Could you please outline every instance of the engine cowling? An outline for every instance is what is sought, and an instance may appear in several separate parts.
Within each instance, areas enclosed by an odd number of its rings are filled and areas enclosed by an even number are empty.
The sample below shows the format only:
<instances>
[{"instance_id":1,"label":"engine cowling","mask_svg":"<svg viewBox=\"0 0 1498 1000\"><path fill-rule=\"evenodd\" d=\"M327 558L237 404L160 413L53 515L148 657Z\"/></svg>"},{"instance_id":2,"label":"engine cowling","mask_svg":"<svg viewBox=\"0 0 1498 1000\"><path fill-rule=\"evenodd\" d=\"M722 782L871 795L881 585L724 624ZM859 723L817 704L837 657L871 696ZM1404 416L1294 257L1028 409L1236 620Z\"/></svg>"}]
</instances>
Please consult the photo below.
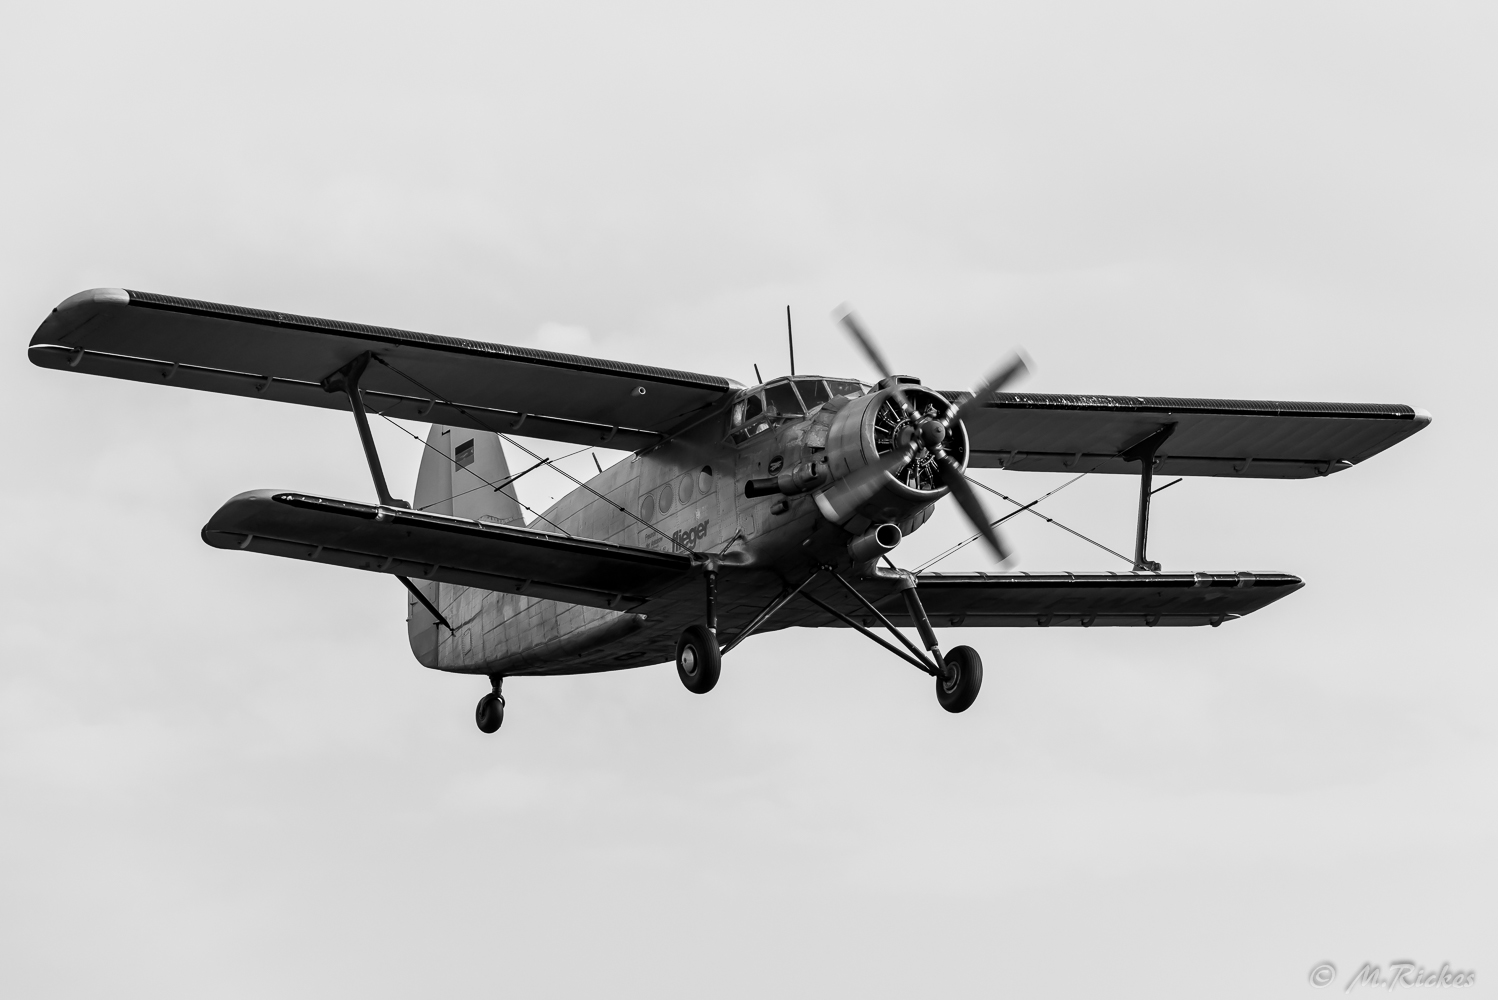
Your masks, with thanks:
<instances>
[{"instance_id":1,"label":"engine cowling","mask_svg":"<svg viewBox=\"0 0 1498 1000\"><path fill-rule=\"evenodd\" d=\"M836 414L827 432L826 455L829 474L834 482L815 495L818 507L829 520L858 530L864 520L899 524L942 498L948 491L931 456L923 448L909 463L891 473L883 473L883 485L867 500L848 491L845 480L853 473L906 446L917 429L886 387L852 400ZM950 403L936 391L901 380L900 388L919 417L939 417L947 413ZM966 471L969 438L960 420L951 422L941 446Z\"/></svg>"}]
</instances>

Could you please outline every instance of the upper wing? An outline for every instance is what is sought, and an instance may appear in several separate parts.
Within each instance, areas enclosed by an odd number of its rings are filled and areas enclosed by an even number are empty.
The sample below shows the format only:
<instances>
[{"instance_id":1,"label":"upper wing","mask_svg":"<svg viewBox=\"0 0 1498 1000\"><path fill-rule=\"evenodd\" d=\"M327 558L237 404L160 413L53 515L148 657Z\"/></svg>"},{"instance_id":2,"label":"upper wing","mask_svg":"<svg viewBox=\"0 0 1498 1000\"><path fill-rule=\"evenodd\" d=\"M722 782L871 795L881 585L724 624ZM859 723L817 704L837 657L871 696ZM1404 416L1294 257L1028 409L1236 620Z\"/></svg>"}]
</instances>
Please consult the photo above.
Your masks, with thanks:
<instances>
[{"instance_id":1,"label":"upper wing","mask_svg":"<svg viewBox=\"0 0 1498 1000\"><path fill-rule=\"evenodd\" d=\"M95 289L69 297L48 316L32 338L29 355L38 366L347 410L345 396L324 391L321 381L366 351L389 364L370 364L361 382L368 407L390 416L576 443L637 450L694 421L732 390L733 383L718 377L516 347L211 303L119 289Z\"/></svg>"},{"instance_id":2,"label":"upper wing","mask_svg":"<svg viewBox=\"0 0 1498 1000\"><path fill-rule=\"evenodd\" d=\"M260 490L237 495L218 510L201 531L206 543L222 549L240 549L346 567L619 610L635 609L676 588L692 574L689 556L494 524L428 512L331 499L291 492Z\"/></svg>"},{"instance_id":3,"label":"upper wing","mask_svg":"<svg viewBox=\"0 0 1498 1000\"><path fill-rule=\"evenodd\" d=\"M1303 587L1303 581L1292 575L1276 573L1198 573L1170 573L924 574L917 577L919 597L933 625L974 627L1025 626L1171 626L1216 625L1251 613ZM894 625L913 626L903 601L889 580L860 580L855 585ZM834 583L822 582L815 587L815 597L869 626L878 625L860 604ZM792 602L797 610L778 626L839 626L837 618L804 602Z\"/></svg>"},{"instance_id":4,"label":"upper wing","mask_svg":"<svg viewBox=\"0 0 1498 1000\"><path fill-rule=\"evenodd\" d=\"M975 467L996 467L1022 471L1139 473L1139 462L1124 462L1120 453L1169 424L1175 427L1158 451L1157 475L1230 476L1291 479L1324 476L1356 464L1414 434L1430 422L1430 414L1401 404L1362 404L1001 393L964 420L970 439L969 464Z\"/></svg>"}]
</instances>

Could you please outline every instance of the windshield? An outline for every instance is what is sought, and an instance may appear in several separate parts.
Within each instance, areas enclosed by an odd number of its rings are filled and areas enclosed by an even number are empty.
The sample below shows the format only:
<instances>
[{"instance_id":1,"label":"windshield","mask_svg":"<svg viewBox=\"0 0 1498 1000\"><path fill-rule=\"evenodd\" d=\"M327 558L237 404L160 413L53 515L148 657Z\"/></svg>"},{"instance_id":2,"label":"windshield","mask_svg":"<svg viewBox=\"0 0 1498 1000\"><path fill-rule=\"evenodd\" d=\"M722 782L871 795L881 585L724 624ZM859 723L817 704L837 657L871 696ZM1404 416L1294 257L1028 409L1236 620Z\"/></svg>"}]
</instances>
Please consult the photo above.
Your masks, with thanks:
<instances>
[{"instance_id":1,"label":"windshield","mask_svg":"<svg viewBox=\"0 0 1498 1000\"><path fill-rule=\"evenodd\" d=\"M832 397L826 384L822 379L798 378L793 381L800 395L808 410L828 401Z\"/></svg>"},{"instance_id":2,"label":"windshield","mask_svg":"<svg viewBox=\"0 0 1498 1000\"><path fill-rule=\"evenodd\" d=\"M788 381L767 386L765 390L766 399L770 409L777 415L787 415L802 414L804 410L794 389Z\"/></svg>"},{"instance_id":3,"label":"windshield","mask_svg":"<svg viewBox=\"0 0 1498 1000\"><path fill-rule=\"evenodd\" d=\"M827 379L826 382L833 395L843 395L854 397L861 395L867 390L863 384L855 381L834 379Z\"/></svg>"}]
</instances>

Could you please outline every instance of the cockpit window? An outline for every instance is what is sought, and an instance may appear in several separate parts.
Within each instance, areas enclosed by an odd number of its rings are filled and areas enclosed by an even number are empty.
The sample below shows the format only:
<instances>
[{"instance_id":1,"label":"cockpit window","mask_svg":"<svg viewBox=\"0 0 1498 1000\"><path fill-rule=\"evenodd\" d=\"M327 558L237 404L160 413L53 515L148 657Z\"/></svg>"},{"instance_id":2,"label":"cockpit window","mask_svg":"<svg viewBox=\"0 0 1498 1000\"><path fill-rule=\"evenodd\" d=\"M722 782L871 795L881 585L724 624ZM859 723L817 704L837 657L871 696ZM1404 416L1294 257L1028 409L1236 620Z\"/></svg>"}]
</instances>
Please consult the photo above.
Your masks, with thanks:
<instances>
[{"instance_id":1,"label":"cockpit window","mask_svg":"<svg viewBox=\"0 0 1498 1000\"><path fill-rule=\"evenodd\" d=\"M732 431L730 438L736 445L767 429L771 426L771 422L767 417L764 397L757 391L740 400L734 407L730 424Z\"/></svg>"},{"instance_id":2,"label":"cockpit window","mask_svg":"<svg viewBox=\"0 0 1498 1000\"><path fill-rule=\"evenodd\" d=\"M793 380L801 398L808 410L828 401L832 397L823 379L798 378Z\"/></svg>"},{"instance_id":3,"label":"cockpit window","mask_svg":"<svg viewBox=\"0 0 1498 1000\"><path fill-rule=\"evenodd\" d=\"M788 381L767 386L765 390L766 399L770 409L777 415L785 415L802 414L804 410L794 389Z\"/></svg>"},{"instance_id":4,"label":"cockpit window","mask_svg":"<svg viewBox=\"0 0 1498 1000\"><path fill-rule=\"evenodd\" d=\"M855 381L829 379L825 381L833 395L844 395L852 397L862 395L866 389L862 384Z\"/></svg>"}]
</instances>

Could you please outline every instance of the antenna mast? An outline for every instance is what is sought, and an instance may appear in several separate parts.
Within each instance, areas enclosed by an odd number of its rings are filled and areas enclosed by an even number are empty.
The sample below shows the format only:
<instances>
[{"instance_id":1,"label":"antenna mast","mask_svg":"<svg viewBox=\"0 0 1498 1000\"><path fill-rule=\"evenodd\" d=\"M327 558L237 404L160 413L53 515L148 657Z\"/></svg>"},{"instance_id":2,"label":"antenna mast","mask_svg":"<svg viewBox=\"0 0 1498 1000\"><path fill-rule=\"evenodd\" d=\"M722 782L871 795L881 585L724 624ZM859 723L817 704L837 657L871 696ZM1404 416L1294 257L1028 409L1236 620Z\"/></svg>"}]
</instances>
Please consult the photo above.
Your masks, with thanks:
<instances>
[{"instance_id":1,"label":"antenna mast","mask_svg":"<svg viewBox=\"0 0 1498 1000\"><path fill-rule=\"evenodd\" d=\"M790 375L795 376L794 344L791 314L791 307L787 304L786 311L788 340L790 360Z\"/></svg>"}]
</instances>

